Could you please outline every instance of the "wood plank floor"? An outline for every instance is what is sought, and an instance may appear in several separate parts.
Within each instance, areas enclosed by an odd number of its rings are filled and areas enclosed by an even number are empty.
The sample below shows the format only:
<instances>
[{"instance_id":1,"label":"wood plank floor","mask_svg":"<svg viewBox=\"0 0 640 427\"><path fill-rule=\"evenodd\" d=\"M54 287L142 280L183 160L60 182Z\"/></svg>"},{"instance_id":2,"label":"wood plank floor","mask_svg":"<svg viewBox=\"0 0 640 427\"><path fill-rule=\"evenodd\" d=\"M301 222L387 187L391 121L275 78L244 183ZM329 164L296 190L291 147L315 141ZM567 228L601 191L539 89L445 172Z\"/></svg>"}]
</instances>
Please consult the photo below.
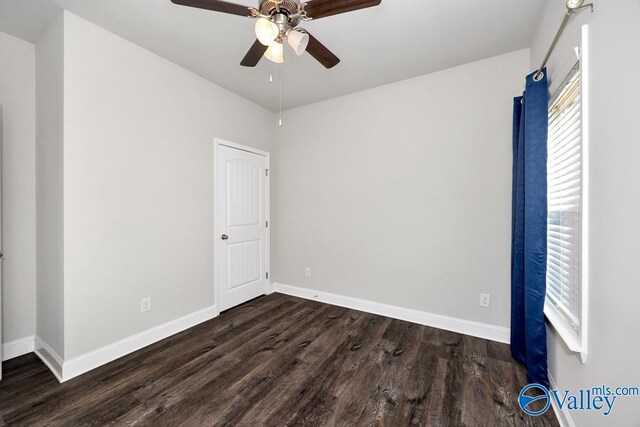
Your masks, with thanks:
<instances>
[{"instance_id":1,"label":"wood plank floor","mask_svg":"<svg viewBox=\"0 0 640 427\"><path fill-rule=\"evenodd\" d=\"M517 395L526 382L525 371L511 359L506 345L361 312L272 293L223 313L218 317L60 385L34 353L4 363L4 378L0 385L0 425L93 425L216 426L221 425L272 426L295 425L322 426L503 426L557 426L551 409L542 417L532 418L524 415L517 405Z\"/></svg>"}]
</instances>

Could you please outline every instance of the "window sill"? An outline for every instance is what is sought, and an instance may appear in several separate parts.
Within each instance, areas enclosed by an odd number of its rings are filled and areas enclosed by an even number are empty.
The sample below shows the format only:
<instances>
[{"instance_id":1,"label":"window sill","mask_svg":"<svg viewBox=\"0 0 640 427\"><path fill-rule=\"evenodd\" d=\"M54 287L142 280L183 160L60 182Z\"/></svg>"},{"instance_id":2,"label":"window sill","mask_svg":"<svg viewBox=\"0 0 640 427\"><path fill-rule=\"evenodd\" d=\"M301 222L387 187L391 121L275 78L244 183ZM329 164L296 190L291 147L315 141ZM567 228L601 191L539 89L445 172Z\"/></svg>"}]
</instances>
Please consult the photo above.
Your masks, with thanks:
<instances>
[{"instance_id":1,"label":"window sill","mask_svg":"<svg viewBox=\"0 0 640 427\"><path fill-rule=\"evenodd\" d=\"M574 352L583 364L586 363L587 355L586 348L584 348L580 334L572 328L568 321L565 318L552 304L545 302L544 313L549 322L553 327L564 342L570 351Z\"/></svg>"}]
</instances>

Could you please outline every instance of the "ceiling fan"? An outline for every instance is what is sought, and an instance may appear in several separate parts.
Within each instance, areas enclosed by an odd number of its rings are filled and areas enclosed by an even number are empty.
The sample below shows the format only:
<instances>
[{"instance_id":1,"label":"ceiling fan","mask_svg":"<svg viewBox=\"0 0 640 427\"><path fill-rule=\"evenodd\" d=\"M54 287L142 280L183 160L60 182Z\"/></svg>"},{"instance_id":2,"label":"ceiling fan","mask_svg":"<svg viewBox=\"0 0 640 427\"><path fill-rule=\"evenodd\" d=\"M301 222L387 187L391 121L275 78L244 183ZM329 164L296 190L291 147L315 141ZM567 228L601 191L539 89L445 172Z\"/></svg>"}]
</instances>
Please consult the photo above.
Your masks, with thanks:
<instances>
[{"instance_id":1,"label":"ceiling fan","mask_svg":"<svg viewBox=\"0 0 640 427\"><path fill-rule=\"evenodd\" d=\"M278 63L284 62L284 41L288 43L297 55L301 55L306 51L329 70L339 63L340 59L315 38L306 30L298 27L301 21L308 21L379 5L382 0L312 0L305 2L298 0L260 0L258 9L220 0L170 0L175 4L232 14L257 19L255 30L257 38L240 64L246 67L255 67L263 56L272 61Z\"/></svg>"}]
</instances>

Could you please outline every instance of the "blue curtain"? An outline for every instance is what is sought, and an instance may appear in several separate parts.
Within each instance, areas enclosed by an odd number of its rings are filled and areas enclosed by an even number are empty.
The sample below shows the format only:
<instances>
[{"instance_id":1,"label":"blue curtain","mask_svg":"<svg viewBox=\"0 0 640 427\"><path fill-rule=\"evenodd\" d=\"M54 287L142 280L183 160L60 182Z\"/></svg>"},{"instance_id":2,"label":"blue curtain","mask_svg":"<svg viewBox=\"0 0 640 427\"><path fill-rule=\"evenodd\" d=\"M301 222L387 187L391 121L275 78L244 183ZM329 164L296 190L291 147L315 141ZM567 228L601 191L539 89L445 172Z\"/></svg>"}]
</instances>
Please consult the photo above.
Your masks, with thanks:
<instances>
[{"instance_id":1,"label":"blue curtain","mask_svg":"<svg viewBox=\"0 0 640 427\"><path fill-rule=\"evenodd\" d=\"M543 78L536 82L533 77L535 73L527 76L524 95L514 99L513 139L512 250L512 258L511 285L512 289L511 314L511 352L514 359L526 365L528 381L548 386L546 337L545 320L543 311L546 291L546 266L547 244L546 240L547 218L547 165L548 107L549 96L546 69Z\"/></svg>"}]
</instances>

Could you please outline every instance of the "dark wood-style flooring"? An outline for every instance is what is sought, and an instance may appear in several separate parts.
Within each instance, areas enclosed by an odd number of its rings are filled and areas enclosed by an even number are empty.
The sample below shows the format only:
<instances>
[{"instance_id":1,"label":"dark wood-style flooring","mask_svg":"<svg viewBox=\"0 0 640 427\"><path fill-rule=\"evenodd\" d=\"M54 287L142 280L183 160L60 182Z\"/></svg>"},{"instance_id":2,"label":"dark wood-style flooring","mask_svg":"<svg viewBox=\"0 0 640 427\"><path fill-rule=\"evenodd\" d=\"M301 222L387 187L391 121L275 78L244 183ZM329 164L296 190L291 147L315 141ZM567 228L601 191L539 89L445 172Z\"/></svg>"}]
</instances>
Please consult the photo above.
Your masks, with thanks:
<instances>
[{"instance_id":1,"label":"dark wood-style flooring","mask_svg":"<svg viewBox=\"0 0 640 427\"><path fill-rule=\"evenodd\" d=\"M511 359L506 345L370 314L272 293L223 313L218 317L60 385L34 353L4 363L4 378L0 385L0 425L91 425L216 426L221 425L270 426L297 425L320 426L415 426L538 426L557 425L551 409L542 417L532 418L524 415L517 405L517 395L526 382L525 371Z\"/></svg>"}]
</instances>

